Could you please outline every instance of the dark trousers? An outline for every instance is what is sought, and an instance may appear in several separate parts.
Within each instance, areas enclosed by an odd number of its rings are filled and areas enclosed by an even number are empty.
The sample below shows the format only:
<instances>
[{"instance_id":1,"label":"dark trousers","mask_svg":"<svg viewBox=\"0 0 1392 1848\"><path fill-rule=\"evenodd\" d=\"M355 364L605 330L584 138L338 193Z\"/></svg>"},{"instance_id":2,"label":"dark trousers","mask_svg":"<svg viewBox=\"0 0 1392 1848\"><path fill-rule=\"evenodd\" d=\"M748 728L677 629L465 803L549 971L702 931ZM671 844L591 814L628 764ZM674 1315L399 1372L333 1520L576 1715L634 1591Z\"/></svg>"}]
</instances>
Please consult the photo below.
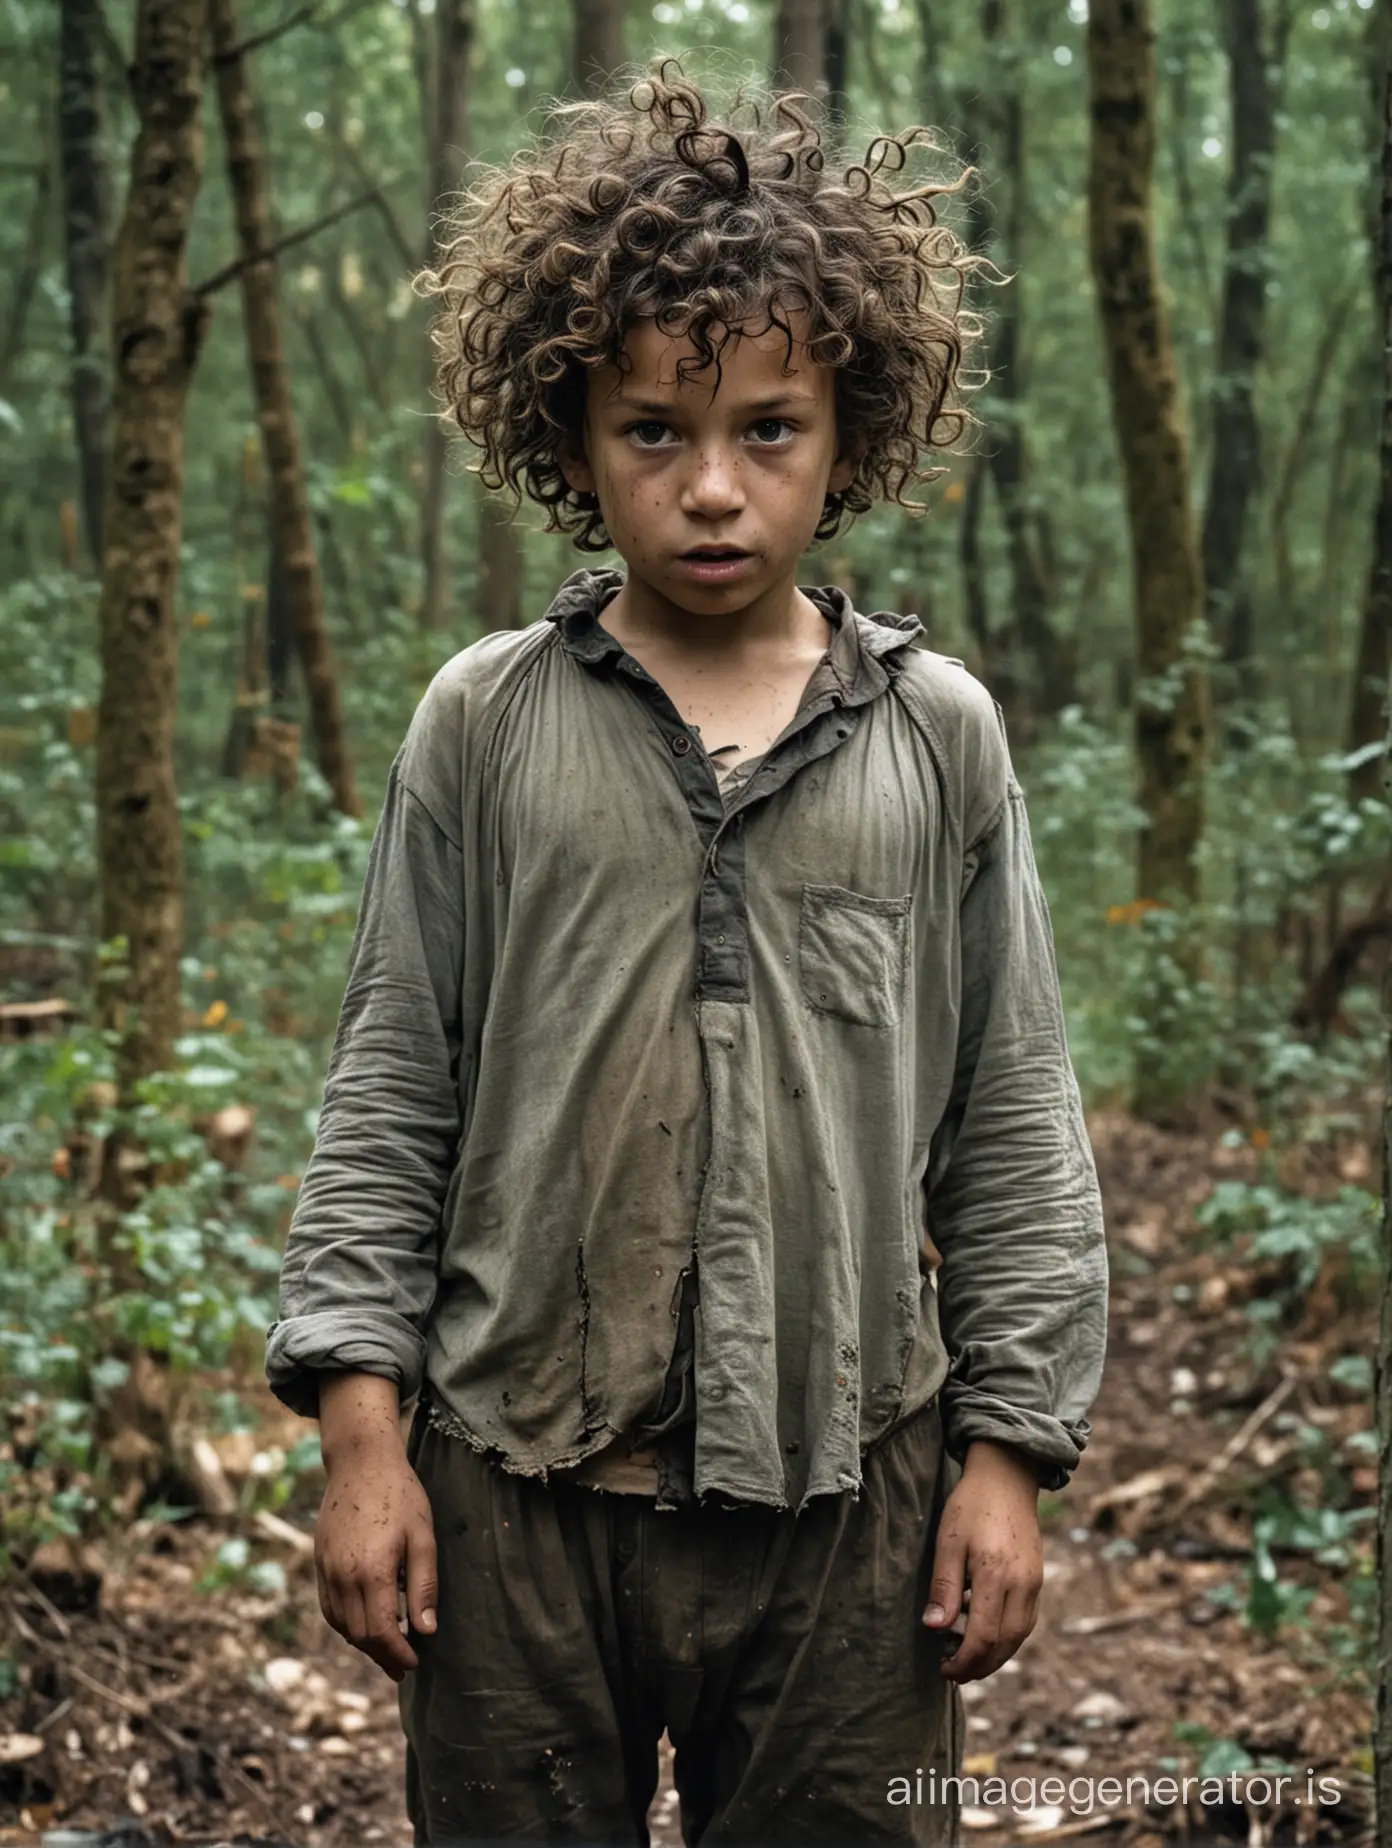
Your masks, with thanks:
<instances>
[{"instance_id":1,"label":"dark trousers","mask_svg":"<svg viewBox=\"0 0 1392 1848\"><path fill-rule=\"evenodd\" d=\"M402 1683L401 1712L408 1743L407 1802L418 1846L518 1841L648 1846L646 1815L657 1784L659 1738L667 1729L686 1844L850 1844L899 1842L934 1848L957 1840L957 1804L902 1799L961 1771L961 1696L939 1673L943 1640L922 1625L939 1514L951 1484L935 1402L865 1455L862 1494L817 1497L800 1516L765 1508L697 1506L659 1512L648 1499L511 1474L416 1416L409 1452L433 1507L440 1573L438 1628L433 1638L410 1632L421 1666Z\"/></svg>"}]
</instances>

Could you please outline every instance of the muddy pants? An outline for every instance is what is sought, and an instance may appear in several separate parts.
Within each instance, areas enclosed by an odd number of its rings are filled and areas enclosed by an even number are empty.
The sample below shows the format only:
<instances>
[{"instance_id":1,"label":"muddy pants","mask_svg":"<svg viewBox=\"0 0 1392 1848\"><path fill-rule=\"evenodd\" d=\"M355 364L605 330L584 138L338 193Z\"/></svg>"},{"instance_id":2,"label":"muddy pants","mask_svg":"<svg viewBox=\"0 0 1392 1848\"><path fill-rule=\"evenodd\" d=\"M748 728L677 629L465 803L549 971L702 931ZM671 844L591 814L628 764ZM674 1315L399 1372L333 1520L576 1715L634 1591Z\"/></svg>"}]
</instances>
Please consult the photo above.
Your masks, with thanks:
<instances>
[{"instance_id":1,"label":"muddy pants","mask_svg":"<svg viewBox=\"0 0 1392 1848\"><path fill-rule=\"evenodd\" d=\"M961 1771L961 1696L938 1672L944 1643L923 1626L938 1515L951 1483L934 1403L865 1455L862 1494L816 1497L801 1515L763 1508L698 1506L659 1512L647 1498L510 1474L416 1416L409 1452L433 1507L441 1587L436 1635L410 1634L421 1665L401 1686L401 1714L408 1741L407 1802L418 1846L471 1843L649 1844L646 1816L657 1784L659 1737L667 1729L686 1844L816 1844L831 1848L890 1841L939 1848L957 1840L956 1803L926 1801L932 1782Z\"/></svg>"}]
</instances>

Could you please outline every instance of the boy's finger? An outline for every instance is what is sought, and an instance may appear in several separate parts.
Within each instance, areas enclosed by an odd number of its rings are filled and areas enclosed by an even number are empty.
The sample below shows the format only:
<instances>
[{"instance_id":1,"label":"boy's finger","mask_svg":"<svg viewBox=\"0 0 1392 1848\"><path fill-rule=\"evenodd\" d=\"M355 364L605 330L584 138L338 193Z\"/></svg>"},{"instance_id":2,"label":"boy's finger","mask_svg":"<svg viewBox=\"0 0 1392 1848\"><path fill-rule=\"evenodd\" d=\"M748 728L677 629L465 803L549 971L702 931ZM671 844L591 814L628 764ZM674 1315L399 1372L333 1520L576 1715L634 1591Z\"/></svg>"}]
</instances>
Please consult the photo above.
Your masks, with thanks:
<instances>
[{"instance_id":1,"label":"boy's finger","mask_svg":"<svg viewBox=\"0 0 1392 1848\"><path fill-rule=\"evenodd\" d=\"M945 1629L955 1622L961 1609L966 1557L965 1543L954 1533L945 1533L940 1529L935 1548L933 1573L930 1589L930 1600L923 1614L924 1623L934 1629Z\"/></svg>"},{"instance_id":2,"label":"boy's finger","mask_svg":"<svg viewBox=\"0 0 1392 1848\"><path fill-rule=\"evenodd\" d=\"M433 1633L436 1627L437 1585L437 1567L436 1548L432 1528L425 1522L408 1530L406 1545L406 1585L408 1618L412 1627L425 1634Z\"/></svg>"},{"instance_id":3,"label":"boy's finger","mask_svg":"<svg viewBox=\"0 0 1392 1848\"><path fill-rule=\"evenodd\" d=\"M338 1587L335 1602L341 1620L337 1626L341 1635L353 1646L360 1649L364 1646L368 1628L361 1591L355 1580L344 1580Z\"/></svg>"},{"instance_id":4,"label":"boy's finger","mask_svg":"<svg viewBox=\"0 0 1392 1848\"><path fill-rule=\"evenodd\" d=\"M956 1682L979 1678L998 1665L992 1659L998 1643L1005 1599L1002 1591L988 1582L974 1584L968 1620L960 1647L942 1666L942 1675Z\"/></svg>"},{"instance_id":5,"label":"boy's finger","mask_svg":"<svg viewBox=\"0 0 1392 1848\"><path fill-rule=\"evenodd\" d=\"M394 1679L399 1680L404 1672L418 1666L418 1658L400 1629L397 1611L397 1591L394 1583L375 1582L364 1588L363 1606L366 1623L365 1639L360 1647Z\"/></svg>"},{"instance_id":6,"label":"boy's finger","mask_svg":"<svg viewBox=\"0 0 1392 1848\"><path fill-rule=\"evenodd\" d=\"M343 1635L343 1621L334 1586L316 1561L316 1575L319 1601L322 1615L331 1628Z\"/></svg>"}]
</instances>

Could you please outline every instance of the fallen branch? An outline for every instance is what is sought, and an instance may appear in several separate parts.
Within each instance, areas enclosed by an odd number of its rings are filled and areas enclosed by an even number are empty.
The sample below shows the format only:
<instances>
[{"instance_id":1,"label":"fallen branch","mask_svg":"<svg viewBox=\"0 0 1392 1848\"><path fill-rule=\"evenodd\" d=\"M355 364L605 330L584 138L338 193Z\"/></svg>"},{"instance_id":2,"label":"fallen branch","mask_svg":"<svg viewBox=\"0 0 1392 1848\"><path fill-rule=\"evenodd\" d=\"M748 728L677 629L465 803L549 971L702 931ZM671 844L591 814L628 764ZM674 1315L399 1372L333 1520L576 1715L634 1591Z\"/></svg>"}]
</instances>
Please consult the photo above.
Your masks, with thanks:
<instances>
[{"instance_id":1,"label":"fallen branch","mask_svg":"<svg viewBox=\"0 0 1392 1848\"><path fill-rule=\"evenodd\" d=\"M1298 1379L1295 1374L1287 1374L1255 1409L1198 1476L1181 1494L1173 1511L1176 1516L1191 1507L1213 1487L1248 1446L1255 1435L1279 1408L1294 1389Z\"/></svg>"},{"instance_id":2,"label":"fallen branch","mask_svg":"<svg viewBox=\"0 0 1392 1848\"><path fill-rule=\"evenodd\" d=\"M1141 1603L1126 1609L1095 1616L1084 1616L1059 1625L1059 1634L1071 1636L1089 1636L1120 1629L1180 1609L1186 1600L1182 1594Z\"/></svg>"}]
</instances>

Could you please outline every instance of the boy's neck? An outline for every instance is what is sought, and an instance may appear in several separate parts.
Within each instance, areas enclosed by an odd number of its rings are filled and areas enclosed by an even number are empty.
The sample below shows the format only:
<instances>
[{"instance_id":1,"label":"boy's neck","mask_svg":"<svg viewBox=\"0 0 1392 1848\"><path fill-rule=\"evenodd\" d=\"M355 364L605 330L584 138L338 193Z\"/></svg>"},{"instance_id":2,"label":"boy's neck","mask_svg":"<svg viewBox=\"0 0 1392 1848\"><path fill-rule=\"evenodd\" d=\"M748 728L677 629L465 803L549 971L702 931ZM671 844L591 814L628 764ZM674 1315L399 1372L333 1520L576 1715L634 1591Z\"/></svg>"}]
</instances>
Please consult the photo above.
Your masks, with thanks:
<instances>
[{"instance_id":1,"label":"boy's neck","mask_svg":"<svg viewBox=\"0 0 1392 1848\"><path fill-rule=\"evenodd\" d=\"M828 645L833 628L814 602L803 594L790 577L739 608L695 610L678 606L630 571L622 588L602 611L602 625L627 649L649 648L676 655L735 658L744 655L757 655L815 644L819 651Z\"/></svg>"}]
</instances>

